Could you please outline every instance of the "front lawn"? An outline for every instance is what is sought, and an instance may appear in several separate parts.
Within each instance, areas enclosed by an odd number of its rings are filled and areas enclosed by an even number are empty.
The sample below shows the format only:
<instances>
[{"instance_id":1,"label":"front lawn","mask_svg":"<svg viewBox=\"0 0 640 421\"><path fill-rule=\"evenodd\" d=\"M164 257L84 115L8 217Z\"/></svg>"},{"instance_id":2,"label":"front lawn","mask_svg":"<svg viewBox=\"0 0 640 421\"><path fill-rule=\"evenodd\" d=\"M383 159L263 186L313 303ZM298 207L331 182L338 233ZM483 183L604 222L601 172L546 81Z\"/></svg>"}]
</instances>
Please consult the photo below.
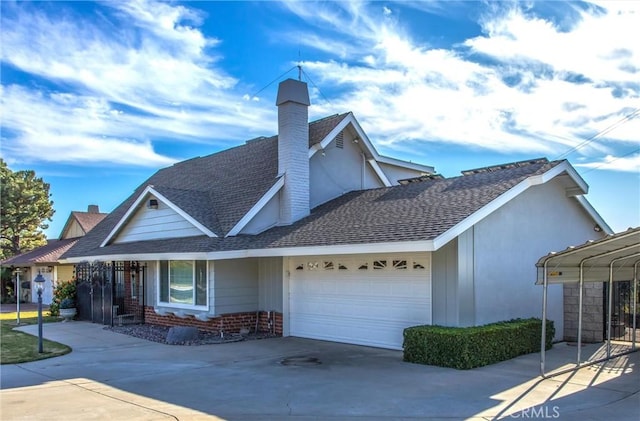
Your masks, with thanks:
<instances>
[{"instance_id":1,"label":"front lawn","mask_svg":"<svg viewBox=\"0 0 640 421\"><path fill-rule=\"evenodd\" d=\"M0 364L13 364L34 361L59 356L69 353L72 350L68 346L55 342L43 339L43 354L38 353L38 337L21 332L12 330L16 325L16 312L12 313L4 313L0 314ZM29 312L21 312L21 325L30 324L37 324L37 312L33 311ZM47 311L43 316L43 323L58 322L61 320L57 317L49 316Z\"/></svg>"}]
</instances>

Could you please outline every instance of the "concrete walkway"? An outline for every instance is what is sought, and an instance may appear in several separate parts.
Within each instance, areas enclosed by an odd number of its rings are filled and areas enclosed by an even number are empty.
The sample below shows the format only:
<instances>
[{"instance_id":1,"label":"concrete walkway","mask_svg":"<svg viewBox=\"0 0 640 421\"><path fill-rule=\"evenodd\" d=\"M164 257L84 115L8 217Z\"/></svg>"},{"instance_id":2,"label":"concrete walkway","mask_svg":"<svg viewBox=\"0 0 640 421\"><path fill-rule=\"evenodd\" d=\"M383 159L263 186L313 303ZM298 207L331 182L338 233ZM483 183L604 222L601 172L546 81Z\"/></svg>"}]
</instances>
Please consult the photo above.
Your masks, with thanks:
<instances>
[{"instance_id":1,"label":"concrete walkway","mask_svg":"<svg viewBox=\"0 0 640 421\"><path fill-rule=\"evenodd\" d=\"M102 326L83 322L45 324L45 337L70 345L75 351L65 356L25 364L1 366L0 419L5 420L34 420L53 419L76 420L216 420L254 420L307 419L319 420L434 419L462 419L541 418L576 420L637 420L640 415L640 353L635 353L547 380L539 378L539 354L533 354L479 369L463 371L403 363L402 352L295 338L282 338L192 347L157 344L104 330ZM558 343L547 355L548 367L557 369L575 358L575 347ZM280 362L287 357L316 357L322 364L300 358L297 364L285 366ZM596 355L602 351L598 345L583 347L583 356ZM34 334L38 326L24 326L21 330Z\"/></svg>"}]
</instances>

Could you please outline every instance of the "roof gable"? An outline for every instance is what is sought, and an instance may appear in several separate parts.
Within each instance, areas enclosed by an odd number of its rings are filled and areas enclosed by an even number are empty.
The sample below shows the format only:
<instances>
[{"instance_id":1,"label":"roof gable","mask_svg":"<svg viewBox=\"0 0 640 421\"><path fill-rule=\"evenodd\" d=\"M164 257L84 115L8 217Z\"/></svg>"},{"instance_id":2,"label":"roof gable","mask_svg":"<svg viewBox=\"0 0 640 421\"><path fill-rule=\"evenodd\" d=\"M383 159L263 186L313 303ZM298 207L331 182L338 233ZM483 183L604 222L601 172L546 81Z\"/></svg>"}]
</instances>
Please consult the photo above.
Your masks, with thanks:
<instances>
[{"instance_id":1,"label":"roof gable","mask_svg":"<svg viewBox=\"0 0 640 421\"><path fill-rule=\"evenodd\" d=\"M100 222L106 217L107 213L72 211L69 216L61 232L59 239L75 238L83 236L90 231Z\"/></svg>"},{"instance_id":2,"label":"roof gable","mask_svg":"<svg viewBox=\"0 0 640 421\"><path fill-rule=\"evenodd\" d=\"M451 178L424 177L422 181L410 182L402 185L359 191L353 191L315 208L309 216L291 225L272 228L257 235L238 235L234 237L218 238L196 237L110 245L104 249L87 250L86 256L128 256L132 253L145 258L177 255L211 259L236 257L298 255L313 253L344 253L429 250L436 250L451 239L531 187L570 173L573 168L565 161L549 162L544 159L490 171L481 171ZM69 256L77 255L74 248Z\"/></svg>"},{"instance_id":3,"label":"roof gable","mask_svg":"<svg viewBox=\"0 0 640 421\"><path fill-rule=\"evenodd\" d=\"M201 209L200 205L208 203L205 193L198 195L193 192L167 188L156 189L149 185L131 205L127 211L100 245L104 246L110 242L119 243L155 239L198 236L203 234L212 237L216 236L213 232L178 205L179 203L191 210ZM207 217L210 215L198 215L202 217Z\"/></svg>"}]
</instances>

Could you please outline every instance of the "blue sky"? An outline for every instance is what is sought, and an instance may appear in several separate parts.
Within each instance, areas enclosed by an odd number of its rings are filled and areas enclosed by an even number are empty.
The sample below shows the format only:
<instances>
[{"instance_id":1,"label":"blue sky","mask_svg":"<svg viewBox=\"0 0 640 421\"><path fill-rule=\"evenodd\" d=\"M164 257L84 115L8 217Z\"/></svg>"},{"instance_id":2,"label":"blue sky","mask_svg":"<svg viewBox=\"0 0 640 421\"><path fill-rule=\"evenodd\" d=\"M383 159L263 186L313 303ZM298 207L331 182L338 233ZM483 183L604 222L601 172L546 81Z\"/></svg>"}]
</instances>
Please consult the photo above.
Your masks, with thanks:
<instances>
[{"instance_id":1,"label":"blue sky","mask_svg":"<svg viewBox=\"0 0 640 421\"><path fill-rule=\"evenodd\" d=\"M122 2L0 2L2 31L2 156L13 170L33 169L51 185L56 214L46 234L57 238L70 212L98 203L102 211L111 211L156 170L180 160L206 155L241 143L253 137L276 134L275 82L279 77L298 77L294 67L301 63L311 90L311 119L352 110L381 154L434 166L444 176L454 176L466 169L539 157L568 158L590 186L588 199L616 232L640 224L640 44L634 36L640 17L640 2L411 2L161 2L137 0Z\"/></svg>"}]
</instances>

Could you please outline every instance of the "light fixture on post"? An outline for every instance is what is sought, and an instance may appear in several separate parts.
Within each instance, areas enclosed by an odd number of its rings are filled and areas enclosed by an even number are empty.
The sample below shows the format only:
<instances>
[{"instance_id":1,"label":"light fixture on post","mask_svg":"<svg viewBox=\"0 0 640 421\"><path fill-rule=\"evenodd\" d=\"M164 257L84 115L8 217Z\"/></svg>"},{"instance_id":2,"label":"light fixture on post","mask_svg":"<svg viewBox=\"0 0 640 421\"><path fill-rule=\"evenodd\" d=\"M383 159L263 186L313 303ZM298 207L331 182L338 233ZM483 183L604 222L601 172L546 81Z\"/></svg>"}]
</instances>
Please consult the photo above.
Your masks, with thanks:
<instances>
[{"instance_id":1,"label":"light fixture on post","mask_svg":"<svg viewBox=\"0 0 640 421\"><path fill-rule=\"evenodd\" d=\"M16 279L15 291L16 295L16 304L17 318L16 323L19 327L20 323L20 287L21 283L20 279L21 269L19 267L15 269Z\"/></svg>"},{"instance_id":2,"label":"light fixture on post","mask_svg":"<svg viewBox=\"0 0 640 421\"><path fill-rule=\"evenodd\" d=\"M42 311L42 296L45 280L40 271L34 280L37 290L38 300L38 353L43 353L43 348Z\"/></svg>"}]
</instances>

